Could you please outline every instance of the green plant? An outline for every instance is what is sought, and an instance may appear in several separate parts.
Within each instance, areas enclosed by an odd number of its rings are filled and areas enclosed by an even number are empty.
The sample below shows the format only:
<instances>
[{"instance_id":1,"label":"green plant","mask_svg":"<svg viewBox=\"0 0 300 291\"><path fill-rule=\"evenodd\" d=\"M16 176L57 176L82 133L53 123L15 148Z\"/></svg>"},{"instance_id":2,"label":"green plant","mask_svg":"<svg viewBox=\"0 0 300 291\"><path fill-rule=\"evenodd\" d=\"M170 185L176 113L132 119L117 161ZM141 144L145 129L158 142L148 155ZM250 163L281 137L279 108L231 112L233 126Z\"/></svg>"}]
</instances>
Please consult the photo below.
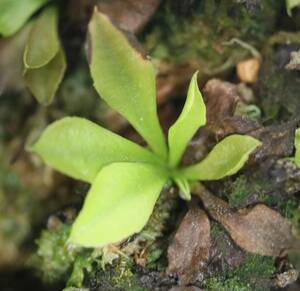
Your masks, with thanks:
<instances>
[{"instance_id":1,"label":"green plant","mask_svg":"<svg viewBox=\"0 0 300 291\"><path fill-rule=\"evenodd\" d=\"M295 132L295 139L294 143L295 149L295 157L293 158L292 159L300 169L300 128L298 128Z\"/></svg>"},{"instance_id":2,"label":"green plant","mask_svg":"<svg viewBox=\"0 0 300 291\"><path fill-rule=\"evenodd\" d=\"M72 228L69 242L89 247L102 246L106 244L120 241L143 228L152 212L156 201L162 189L168 180L174 181L182 191L182 198L190 200L190 182L202 180L215 180L236 173L247 160L249 155L261 142L249 136L232 135L219 142L204 160L194 165L183 168L178 165L188 143L198 129L206 124L206 108L197 84L197 72L192 78L183 110L175 124L169 129L167 146L157 117L156 106L155 73L151 62L133 49L123 34L115 28L106 16L95 11L89 26L90 40L90 68L96 90L109 105L124 116L140 134L150 146L150 151L89 121L78 117L68 117L53 123L45 131L37 142L30 149L39 155L52 167L72 177L92 184L83 207Z\"/></svg>"},{"instance_id":3,"label":"green plant","mask_svg":"<svg viewBox=\"0 0 300 291\"><path fill-rule=\"evenodd\" d=\"M30 91L39 102L44 105L51 103L60 83L62 81L66 68L66 61L65 54L58 35L58 8L53 5L42 7L48 2L55 2L47 0L0 0L0 36L8 37L13 35L21 29L31 17L35 13L43 7L41 12L27 25L30 29L24 53L24 76L25 82ZM22 31L27 33L26 28Z\"/></svg>"},{"instance_id":4,"label":"green plant","mask_svg":"<svg viewBox=\"0 0 300 291\"><path fill-rule=\"evenodd\" d=\"M292 16L292 11L295 7L300 6L300 0L286 0L286 6L287 12L290 17Z\"/></svg>"}]
</instances>

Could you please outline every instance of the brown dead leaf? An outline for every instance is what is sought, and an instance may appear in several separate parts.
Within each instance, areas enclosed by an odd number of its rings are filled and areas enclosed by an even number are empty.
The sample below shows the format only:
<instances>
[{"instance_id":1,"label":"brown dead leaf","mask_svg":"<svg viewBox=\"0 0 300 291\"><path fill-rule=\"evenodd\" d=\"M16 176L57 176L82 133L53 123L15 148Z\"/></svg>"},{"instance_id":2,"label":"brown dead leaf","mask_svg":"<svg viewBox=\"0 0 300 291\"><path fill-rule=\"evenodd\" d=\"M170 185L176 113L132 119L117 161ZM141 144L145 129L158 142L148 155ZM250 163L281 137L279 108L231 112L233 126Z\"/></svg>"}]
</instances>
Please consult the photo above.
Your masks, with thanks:
<instances>
[{"instance_id":1,"label":"brown dead leaf","mask_svg":"<svg viewBox=\"0 0 300 291\"><path fill-rule=\"evenodd\" d=\"M266 158L275 156L280 157L284 157L289 156L292 154L294 147L294 142L296 126L297 123L295 121L276 126L262 127L258 129L248 133L250 135L258 139L263 143L261 147L260 146L256 152L251 156L250 161L256 163L260 161L265 160Z\"/></svg>"},{"instance_id":2,"label":"brown dead leaf","mask_svg":"<svg viewBox=\"0 0 300 291\"><path fill-rule=\"evenodd\" d=\"M262 204L257 205L251 209L245 209L235 212L229 207L228 203L210 193L204 186L198 185L193 192L199 196L212 218L222 224L224 228L228 231L231 237L238 246L249 252L261 255L270 256L278 256L282 255L284 251L296 247L295 238L292 234L290 222L277 212Z\"/></svg>"},{"instance_id":3,"label":"brown dead leaf","mask_svg":"<svg viewBox=\"0 0 300 291\"><path fill-rule=\"evenodd\" d=\"M160 4L161 0L149 0L145 1L135 0L105 0L98 3L97 5L100 11L106 14L121 28L125 30L133 33L137 33L141 32L144 27L148 22Z\"/></svg>"},{"instance_id":4,"label":"brown dead leaf","mask_svg":"<svg viewBox=\"0 0 300 291\"><path fill-rule=\"evenodd\" d=\"M179 285L186 285L195 281L200 270L207 262L209 258L210 242L210 225L209 220L204 211L195 206L189 210L183 219L175 235L175 236L168 249L168 258L169 264L167 272L170 274L175 274L179 276Z\"/></svg>"},{"instance_id":5,"label":"brown dead leaf","mask_svg":"<svg viewBox=\"0 0 300 291\"><path fill-rule=\"evenodd\" d=\"M230 116L233 116L237 103L240 99L238 93L237 86L231 83L227 82L217 79L212 79L208 81L203 89L203 93L206 106L207 116L207 127L213 132L217 135L223 135L223 131L222 126L224 119Z\"/></svg>"}]
</instances>

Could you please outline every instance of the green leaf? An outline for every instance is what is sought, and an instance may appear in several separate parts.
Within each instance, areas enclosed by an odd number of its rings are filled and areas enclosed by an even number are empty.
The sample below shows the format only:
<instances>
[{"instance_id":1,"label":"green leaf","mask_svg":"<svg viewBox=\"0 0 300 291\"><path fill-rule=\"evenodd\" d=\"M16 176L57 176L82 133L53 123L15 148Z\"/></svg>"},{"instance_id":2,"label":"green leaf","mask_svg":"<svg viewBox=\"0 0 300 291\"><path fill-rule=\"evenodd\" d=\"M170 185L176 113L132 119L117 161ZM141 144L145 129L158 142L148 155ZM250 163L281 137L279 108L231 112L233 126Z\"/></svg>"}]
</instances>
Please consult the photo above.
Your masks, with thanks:
<instances>
[{"instance_id":1,"label":"green leaf","mask_svg":"<svg viewBox=\"0 0 300 291\"><path fill-rule=\"evenodd\" d=\"M169 165L172 167L176 166L179 163L188 143L196 132L201 126L205 125L206 121L206 108L201 94L198 87L197 80L197 73L195 73L192 78L190 83L186 102L182 111L179 117L173 126L169 130L168 138L169 146Z\"/></svg>"},{"instance_id":2,"label":"green leaf","mask_svg":"<svg viewBox=\"0 0 300 291\"><path fill-rule=\"evenodd\" d=\"M300 0L286 0L286 6L287 12L290 17L292 16L292 9L298 6L300 6Z\"/></svg>"},{"instance_id":3,"label":"green leaf","mask_svg":"<svg viewBox=\"0 0 300 291\"><path fill-rule=\"evenodd\" d=\"M167 150L162 131L158 120L156 108L156 101L155 76L154 69L150 61L134 50L122 32L117 29L104 14L95 11L89 26L91 59L90 63L91 72L95 88L103 99L114 109L125 117L149 144L153 151L165 159L167 158Z\"/></svg>"},{"instance_id":4,"label":"green leaf","mask_svg":"<svg viewBox=\"0 0 300 291\"><path fill-rule=\"evenodd\" d=\"M227 137L217 144L203 161L191 166L181 170L179 173L179 175L188 179L189 180L217 180L222 178L226 176L232 175L239 171L243 167L244 163L248 160L249 155L262 143L254 138L250 136L232 135Z\"/></svg>"},{"instance_id":5,"label":"green leaf","mask_svg":"<svg viewBox=\"0 0 300 291\"><path fill-rule=\"evenodd\" d=\"M141 230L147 222L153 210L156 201L162 189L168 178L167 174L159 168L149 164L133 163L114 163L103 168L97 176L87 196L83 207L72 228L69 242L87 247L97 247L112 243L118 242Z\"/></svg>"},{"instance_id":6,"label":"green leaf","mask_svg":"<svg viewBox=\"0 0 300 291\"><path fill-rule=\"evenodd\" d=\"M56 55L49 63L42 67L35 69L26 69L24 74L25 82L29 89L38 101L40 103L43 105L47 105L51 103L60 84L63 78L66 68L66 62L64 53L61 48Z\"/></svg>"},{"instance_id":7,"label":"green leaf","mask_svg":"<svg viewBox=\"0 0 300 291\"><path fill-rule=\"evenodd\" d=\"M296 130L295 135L295 142L294 142L296 150L295 153L295 162L298 167L300 167L300 128Z\"/></svg>"},{"instance_id":8,"label":"green leaf","mask_svg":"<svg viewBox=\"0 0 300 291\"><path fill-rule=\"evenodd\" d=\"M191 192L189 183L186 178L182 177L172 177L174 181L178 187L180 191L179 194L182 199L187 200L191 200Z\"/></svg>"},{"instance_id":9,"label":"green leaf","mask_svg":"<svg viewBox=\"0 0 300 291\"><path fill-rule=\"evenodd\" d=\"M25 50L24 55L24 61L25 67L30 68L39 68L47 64L54 58L58 51L60 47L58 34L57 30L58 20L58 16L57 9L53 7L50 7L43 12L35 22L31 30Z\"/></svg>"},{"instance_id":10,"label":"green leaf","mask_svg":"<svg viewBox=\"0 0 300 291\"><path fill-rule=\"evenodd\" d=\"M77 179L89 182L93 182L97 174L102 167L113 162L137 162L160 163L159 159L149 151L128 140L109 131L85 119L76 117L67 117L55 122L48 127L37 142L30 150L36 153L48 164L59 171Z\"/></svg>"},{"instance_id":11,"label":"green leaf","mask_svg":"<svg viewBox=\"0 0 300 291\"><path fill-rule=\"evenodd\" d=\"M49 1L47 0L0 0L0 35L7 37L12 35L18 31L25 23L35 11L39 9L42 5Z\"/></svg>"}]
</instances>

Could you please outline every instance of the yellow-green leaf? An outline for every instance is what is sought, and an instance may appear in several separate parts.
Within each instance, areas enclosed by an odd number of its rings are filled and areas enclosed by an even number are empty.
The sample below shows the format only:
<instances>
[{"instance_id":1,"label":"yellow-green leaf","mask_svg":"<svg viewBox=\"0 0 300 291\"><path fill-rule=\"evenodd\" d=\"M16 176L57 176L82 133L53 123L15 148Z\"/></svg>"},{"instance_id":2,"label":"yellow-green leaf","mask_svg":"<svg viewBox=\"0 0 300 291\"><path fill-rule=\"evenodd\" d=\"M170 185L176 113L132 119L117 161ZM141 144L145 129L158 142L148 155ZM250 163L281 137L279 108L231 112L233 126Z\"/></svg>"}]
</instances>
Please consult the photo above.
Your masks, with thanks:
<instances>
[{"instance_id":1,"label":"yellow-green leaf","mask_svg":"<svg viewBox=\"0 0 300 291\"><path fill-rule=\"evenodd\" d=\"M66 66L66 62L64 53L62 49L60 49L55 56L49 63L42 67L35 69L26 69L24 75L25 81L27 86L39 103L43 105L47 105L51 103L60 84L63 78L65 72Z\"/></svg>"},{"instance_id":2,"label":"yellow-green leaf","mask_svg":"<svg viewBox=\"0 0 300 291\"><path fill-rule=\"evenodd\" d=\"M135 163L114 163L103 168L97 176L87 196L83 207L72 228L69 242L87 247L99 247L111 243L118 242L141 230L147 222L153 210L156 201L162 189L168 178L165 172L159 168L149 164Z\"/></svg>"},{"instance_id":3,"label":"yellow-green leaf","mask_svg":"<svg viewBox=\"0 0 300 291\"><path fill-rule=\"evenodd\" d=\"M149 144L153 151L165 159L167 158L167 150L162 131L158 120L156 106L156 97L155 74L154 69L150 61L135 50L132 47L122 32L117 29L105 15L95 11L89 26L90 40L90 66L95 88L103 99L114 109L123 115L127 119Z\"/></svg>"},{"instance_id":4,"label":"yellow-green leaf","mask_svg":"<svg viewBox=\"0 0 300 291\"><path fill-rule=\"evenodd\" d=\"M196 164L181 170L180 175L181 175L189 180L217 180L222 178L226 176L232 175L239 171L248 159L249 155L262 143L254 138L250 136L242 135L232 135L227 137L217 144L212 150L206 158L202 161Z\"/></svg>"},{"instance_id":5,"label":"yellow-green leaf","mask_svg":"<svg viewBox=\"0 0 300 291\"><path fill-rule=\"evenodd\" d=\"M74 117L67 117L55 122L47 127L38 141L32 146L31 150L39 155L47 164L61 172L74 178L88 182L92 182L102 167L113 162L123 162L127 161L136 162L160 163L159 159L149 151L128 140L109 131L101 127L94 123L82 118Z\"/></svg>"},{"instance_id":6,"label":"yellow-green leaf","mask_svg":"<svg viewBox=\"0 0 300 291\"><path fill-rule=\"evenodd\" d=\"M189 86L187 98L183 109L179 117L173 126L169 130L168 138L169 146L169 165L172 167L176 166L179 163L183 153L188 143L196 132L201 126L205 125L206 121L206 108L201 94L198 87L197 80L197 73L195 73L192 78Z\"/></svg>"},{"instance_id":7,"label":"yellow-green leaf","mask_svg":"<svg viewBox=\"0 0 300 291\"><path fill-rule=\"evenodd\" d=\"M180 191L179 194L182 199L186 200L190 200L191 198L191 192L189 183L186 178L182 177L172 177L174 181L178 187Z\"/></svg>"},{"instance_id":8,"label":"yellow-green leaf","mask_svg":"<svg viewBox=\"0 0 300 291\"><path fill-rule=\"evenodd\" d=\"M295 140L294 142L296 150L295 153L295 162L298 167L300 167L300 128L296 130L295 135Z\"/></svg>"},{"instance_id":9,"label":"yellow-green leaf","mask_svg":"<svg viewBox=\"0 0 300 291\"><path fill-rule=\"evenodd\" d=\"M44 4L49 0L0 0L0 34L6 37L11 35L15 33L21 28L34 12L40 8Z\"/></svg>"},{"instance_id":10,"label":"yellow-green leaf","mask_svg":"<svg viewBox=\"0 0 300 291\"><path fill-rule=\"evenodd\" d=\"M34 23L29 36L26 48L24 54L24 61L25 67L30 68L39 68L49 63L56 55L60 47L58 33L57 29L58 21L58 16L57 9L53 7L50 7L43 12Z\"/></svg>"},{"instance_id":11,"label":"yellow-green leaf","mask_svg":"<svg viewBox=\"0 0 300 291\"><path fill-rule=\"evenodd\" d=\"M298 6L300 6L300 0L286 0L286 6L287 12L290 17L292 16L292 9Z\"/></svg>"}]
</instances>

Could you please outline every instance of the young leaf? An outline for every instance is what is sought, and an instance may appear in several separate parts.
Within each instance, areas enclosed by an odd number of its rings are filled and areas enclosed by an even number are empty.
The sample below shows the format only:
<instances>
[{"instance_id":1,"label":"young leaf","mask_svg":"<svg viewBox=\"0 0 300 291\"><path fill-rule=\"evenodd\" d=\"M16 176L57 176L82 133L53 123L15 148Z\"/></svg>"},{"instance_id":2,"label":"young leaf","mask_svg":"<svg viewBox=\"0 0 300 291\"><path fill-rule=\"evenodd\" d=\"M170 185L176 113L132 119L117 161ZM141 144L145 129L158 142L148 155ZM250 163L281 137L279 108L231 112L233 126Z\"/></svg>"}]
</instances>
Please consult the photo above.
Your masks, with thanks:
<instances>
[{"instance_id":1,"label":"young leaf","mask_svg":"<svg viewBox=\"0 0 300 291\"><path fill-rule=\"evenodd\" d=\"M262 143L254 138L250 136L232 135L227 137L217 144L203 161L191 166L181 170L179 174L189 180L217 180L227 176L235 174L239 170L241 169L244 164L248 159L249 155Z\"/></svg>"},{"instance_id":2,"label":"young leaf","mask_svg":"<svg viewBox=\"0 0 300 291\"><path fill-rule=\"evenodd\" d=\"M166 159L167 150L162 131L158 119L156 109L156 100L155 77L154 69L150 61L133 49L121 31L116 28L105 15L95 11L89 26L91 45L90 49L91 53L91 62L90 66L95 88L104 100L114 109L123 115L134 127L148 143L155 153Z\"/></svg>"},{"instance_id":3,"label":"young leaf","mask_svg":"<svg viewBox=\"0 0 300 291\"><path fill-rule=\"evenodd\" d=\"M0 34L6 37L10 36L18 31L25 23L35 11L49 0L0 0Z\"/></svg>"},{"instance_id":4,"label":"young leaf","mask_svg":"<svg viewBox=\"0 0 300 291\"><path fill-rule=\"evenodd\" d=\"M66 62L64 53L61 48L56 55L49 63L42 67L35 69L26 69L24 75L25 80L28 87L37 100L43 105L47 105L51 103L56 92L63 78L65 72L66 66Z\"/></svg>"},{"instance_id":5,"label":"young leaf","mask_svg":"<svg viewBox=\"0 0 300 291\"><path fill-rule=\"evenodd\" d=\"M153 210L156 201L162 189L168 178L167 174L159 168L149 164L135 163L114 163L103 168L99 173L94 181L85 201L83 208L80 213L73 226L69 240L72 243L78 244L87 247L97 247L120 241L141 230L148 220Z\"/></svg>"},{"instance_id":6,"label":"young leaf","mask_svg":"<svg viewBox=\"0 0 300 291\"><path fill-rule=\"evenodd\" d=\"M295 143L294 141L296 150L295 153L295 162L298 167L300 167L300 128L296 130L295 135Z\"/></svg>"},{"instance_id":7,"label":"young leaf","mask_svg":"<svg viewBox=\"0 0 300 291\"><path fill-rule=\"evenodd\" d=\"M45 162L57 170L74 178L88 182L93 182L97 174L102 167L113 162L129 161L134 162L160 163L159 159L152 153L134 143L111 132L85 119L76 117L68 117L55 122L48 127L37 142L32 146L31 150L41 156Z\"/></svg>"},{"instance_id":8,"label":"young leaf","mask_svg":"<svg viewBox=\"0 0 300 291\"><path fill-rule=\"evenodd\" d=\"M189 183L186 178L182 177L173 177L174 181L178 187L180 191L179 194L182 199L186 200L190 200L191 198L191 192Z\"/></svg>"},{"instance_id":9,"label":"young leaf","mask_svg":"<svg viewBox=\"0 0 300 291\"><path fill-rule=\"evenodd\" d=\"M169 165L173 167L179 163L183 153L188 143L198 129L206 123L206 110L205 105L203 101L202 96L199 90L197 82L197 73L195 73L192 78L189 87L187 98L182 112L177 120L173 126L169 130L168 138L169 146Z\"/></svg>"},{"instance_id":10,"label":"young leaf","mask_svg":"<svg viewBox=\"0 0 300 291\"><path fill-rule=\"evenodd\" d=\"M30 68L39 68L47 64L54 58L58 51L60 46L59 41L57 29L58 21L57 8L51 7L44 11L34 23L30 33L26 48L24 54L24 61L25 67Z\"/></svg>"},{"instance_id":11,"label":"young leaf","mask_svg":"<svg viewBox=\"0 0 300 291\"><path fill-rule=\"evenodd\" d=\"M298 6L300 6L300 0L286 0L286 6L287 12L290 17L292 16L292 9Z\"/></svg>"}]
</instances>

